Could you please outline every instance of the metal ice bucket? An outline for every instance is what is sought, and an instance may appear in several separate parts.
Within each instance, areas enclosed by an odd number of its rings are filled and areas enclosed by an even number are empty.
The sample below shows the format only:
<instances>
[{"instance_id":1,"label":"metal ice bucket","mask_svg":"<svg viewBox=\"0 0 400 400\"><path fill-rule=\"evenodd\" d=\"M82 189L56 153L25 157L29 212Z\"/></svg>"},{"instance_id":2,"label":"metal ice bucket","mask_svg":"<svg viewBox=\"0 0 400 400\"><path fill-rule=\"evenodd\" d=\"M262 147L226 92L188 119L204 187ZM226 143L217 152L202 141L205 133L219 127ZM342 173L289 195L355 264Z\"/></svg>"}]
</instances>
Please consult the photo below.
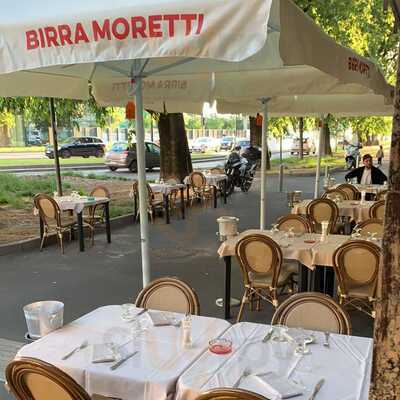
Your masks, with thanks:
<instances>
[{"instance_id":1,"label":"metal ice bucket","mask_svg":"<svg viewBox=\"0 0 400 400\"><path fill-rule=\"evenodd\" d=\"M23 309L27 325L29 337L33 339L40 338L49 333L63 326L63 319L64 303L57 301L41 301L29 304L23 307Z\"/></svg>"},{"instance_id":2,"label":"metal ice bucket","mask_svg":"<svg viewBox=\"0 0 400 400\"><path fill-rule=\"evenodd\" d=\"M235 236L238 234L237 226L239 221L239 218L230 216L222 216L217 219L217 221L219 225L219 232L217 232L217 235L221 241L225 241L225 240Z\"/></svg>"}]
</instances>

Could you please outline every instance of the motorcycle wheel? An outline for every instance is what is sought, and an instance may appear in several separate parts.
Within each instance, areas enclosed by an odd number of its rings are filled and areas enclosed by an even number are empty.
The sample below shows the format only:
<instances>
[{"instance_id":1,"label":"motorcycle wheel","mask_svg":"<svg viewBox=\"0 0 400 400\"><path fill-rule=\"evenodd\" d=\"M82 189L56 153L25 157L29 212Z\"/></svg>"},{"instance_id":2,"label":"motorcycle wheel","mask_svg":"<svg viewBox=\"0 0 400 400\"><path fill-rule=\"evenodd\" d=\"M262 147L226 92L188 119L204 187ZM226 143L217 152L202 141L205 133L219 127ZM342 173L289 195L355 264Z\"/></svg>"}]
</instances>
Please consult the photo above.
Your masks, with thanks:
<instances>
[{"instance_id":1,"label":"motorcycle wheel","mask_svg":"<svg viewBox=\"0 0 400 400\"><path fill-rule=\"evenodd\" d=\"M241 188L242 192L248 192L250 189L252 184L252 180L246 179L241 183Z\"/></svg>"}]
</instances>

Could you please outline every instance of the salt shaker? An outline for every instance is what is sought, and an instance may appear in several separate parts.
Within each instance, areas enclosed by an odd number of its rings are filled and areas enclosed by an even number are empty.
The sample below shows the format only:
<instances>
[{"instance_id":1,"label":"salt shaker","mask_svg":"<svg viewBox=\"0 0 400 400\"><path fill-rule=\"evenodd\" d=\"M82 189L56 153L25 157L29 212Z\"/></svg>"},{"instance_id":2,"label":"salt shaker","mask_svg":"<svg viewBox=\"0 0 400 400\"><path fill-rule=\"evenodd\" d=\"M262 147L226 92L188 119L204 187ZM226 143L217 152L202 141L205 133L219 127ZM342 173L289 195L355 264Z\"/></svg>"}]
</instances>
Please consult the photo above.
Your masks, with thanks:
<instances>
[{"instance_id":1,"label":"salt shaker","mask_svg":"<svg viewBox=\"0 0 400 400\"><path fill-rule=\"evenodd\" d=\"M186 314L186 315L182 321L181 325L182 327L182 346L187 349L191 348L192 346L191 325L191 318L190 314Z\"/></svg>"}]
</instances>

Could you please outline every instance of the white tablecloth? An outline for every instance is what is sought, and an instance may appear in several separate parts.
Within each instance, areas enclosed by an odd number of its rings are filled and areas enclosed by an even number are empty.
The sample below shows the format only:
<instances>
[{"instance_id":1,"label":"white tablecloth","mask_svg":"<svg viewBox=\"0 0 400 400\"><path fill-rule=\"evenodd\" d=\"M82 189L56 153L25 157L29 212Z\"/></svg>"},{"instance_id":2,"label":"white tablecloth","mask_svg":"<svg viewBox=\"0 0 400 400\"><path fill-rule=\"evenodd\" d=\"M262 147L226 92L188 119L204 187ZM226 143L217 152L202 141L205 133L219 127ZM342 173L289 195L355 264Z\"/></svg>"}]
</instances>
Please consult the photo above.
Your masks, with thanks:
<instances>
[{"instance_id":1,"label":"white tablecloth","mask_svg":"<svg viewBox=\"0 0 400 400\"><path fill-rule=\"evenodd\" d=\"M72 210L76 213L80 213L85 207L105 203L110 201L109 198L104 197L96 197L95 200L88 200L86 196L79 199L75 199L68 196L59 197L55 198L55 199L59 206L62 211Z\"/></svg>"},{"instance_id":2,"label":"white tablecloth","mask_svg":"<svg viewBox=\"0 0 400 400\"><path fill-rule=\"evenodd\" d=\"M86 339L91 344L108 343L123 344L131 339L131 332L132 322L126 322L121 319L122 307L117 305L101 307L37 341L25 346L18 352L18 356L35 357L55 365L71 376L91 394L96 394L128 400L160 400L173 398L178 377L206 350L210 339L220 336L230 325L227 321L213 318L192 316L192 331L193 347L188 350L183 349L181 343L181 328L172 326L153 327L149 321L149 329L142 337L130 342L127 346L130 351L136 349L140 352L114 371L110 371L110 363L91 364L91 346L62 361L63 356ZM150 321L149 316L145 313L138 318ZM184 316L175 313L180 319Z\"/></svg>"},{"instance_id":3,"label":"white tablecloth","mask_svg":"<svg viewBox=\"0 0 400 400\"><path fill-rule=\"evenodd\" d=\"M185 188L185 185L183 184L169 184L163 183L165 184L157 183L149 183L150 186L154 193L161 193L165 195L169 195L172 191L182 189L180 188Z\"/></svg>"},{"instance_id":4,"label":"white tablecloth","mask_svg":"<svg viewBox=\"0 0 400 400\"><path fill-rule=\"evenodd\" d=\"M262 340L269 329L267 325L248 323L240 323L232 326L223 336L233 341L233 352L226 355L217 355L206 351L178 380L176 400L193 400L202 392L219 387L234 387L244 371L252 373L263 374L272 370L282 377L288 376L306 387L302 395L295 398L301 400L308 399L314 386L320 379L324 378L325 382L317 396L317 400L367 400L371 371L373 340L368 338L331 334L330 339L330 349L322 346L324 336L322 332L314 332L316 342L308 346L312 354L301 356L295 356L291 350L286 359L276 357L278 344L272 339L263 344Z\"/></svg>"},{"instance_id":5,"label":"white tablecloth","mask_svg":"<svg viewBox=\"0 0 400 400\"><path fill-rule=\"evenodd\" d=\"M219 182L220 182L227 179L227 175L225 174L204 174L204 175L206 179L207 185L213 186L217 186ZM185 184L189 184L190 182L190 178L188 175L186 178L185 176L184 182Z\"/></svg>"},{"instance_id":6,"label":"white tablecloth","mask_svg":"<svg viewBox=\"0 0 400 400\"><path fill-rule=\"evenodd\" d=\"M361 222L369 219L369 210L371 206L376 202L372 201L365 201L362 204L361 201L353 200L347 200L336 203L338 207L339 211L339 216L348 217L356 222ZM312 201L310 198L299 203L295 204L292 210L292 214L297 214L306 215L307 205Z\"/></svg>"},{"instance_id":7,"label":"white tablecloth","mask_svg":"<svg viewBox=\"0 0 400 400\"><path fill-rule=\"evenodd\" d=\"M335 250L342 244L351 239L351 236L341 235L329 235L324 242L320 242L321 234L306 234L288 239L283 232L278 232L272 235L271 231L262 231L253 229L242 232L236 237L229 239L222 243L218 250L220 257L235 255L235 248L238 241L245 236L252 234L257 234L261 233L270 237L280 245L284 259L298 261L302 264L313 270L317 265L326 266L333 266L332 256ZM307 243L307 241L312 241L312 243Z\"/></svg>"}]
</instances>

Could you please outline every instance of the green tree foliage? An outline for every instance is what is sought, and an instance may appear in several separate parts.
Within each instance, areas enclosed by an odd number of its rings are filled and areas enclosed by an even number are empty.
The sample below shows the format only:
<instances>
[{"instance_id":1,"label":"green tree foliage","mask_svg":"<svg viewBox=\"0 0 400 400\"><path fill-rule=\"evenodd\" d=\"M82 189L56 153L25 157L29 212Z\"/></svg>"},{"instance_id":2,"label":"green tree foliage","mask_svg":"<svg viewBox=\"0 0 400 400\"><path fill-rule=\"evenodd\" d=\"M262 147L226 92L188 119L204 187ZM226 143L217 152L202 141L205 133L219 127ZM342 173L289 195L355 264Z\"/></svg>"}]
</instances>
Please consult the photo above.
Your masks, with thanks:
<instances>
[{"instance_id":1,"label":"green tree foliage","mask_svg":"<svg viewBox=\"0 0 400 400\"><path fill-rule=\"evenodd\" d=\"M312 17L322 29L339 43L354 50L358 53L370 59L378 64L382 70L388 82L394 84L397 66L397 49L398 37L393 30L393 24L394 18L392 13L383 11L382 0L294 0L296 4ZM329 117L328 123L333 134L342 130L350 125L363 141L368 135L377 134L386 134L390 133L390 127L384 118L374 118L368 117L364 118L340 119Z\"/></svg>"}]
</instances>

